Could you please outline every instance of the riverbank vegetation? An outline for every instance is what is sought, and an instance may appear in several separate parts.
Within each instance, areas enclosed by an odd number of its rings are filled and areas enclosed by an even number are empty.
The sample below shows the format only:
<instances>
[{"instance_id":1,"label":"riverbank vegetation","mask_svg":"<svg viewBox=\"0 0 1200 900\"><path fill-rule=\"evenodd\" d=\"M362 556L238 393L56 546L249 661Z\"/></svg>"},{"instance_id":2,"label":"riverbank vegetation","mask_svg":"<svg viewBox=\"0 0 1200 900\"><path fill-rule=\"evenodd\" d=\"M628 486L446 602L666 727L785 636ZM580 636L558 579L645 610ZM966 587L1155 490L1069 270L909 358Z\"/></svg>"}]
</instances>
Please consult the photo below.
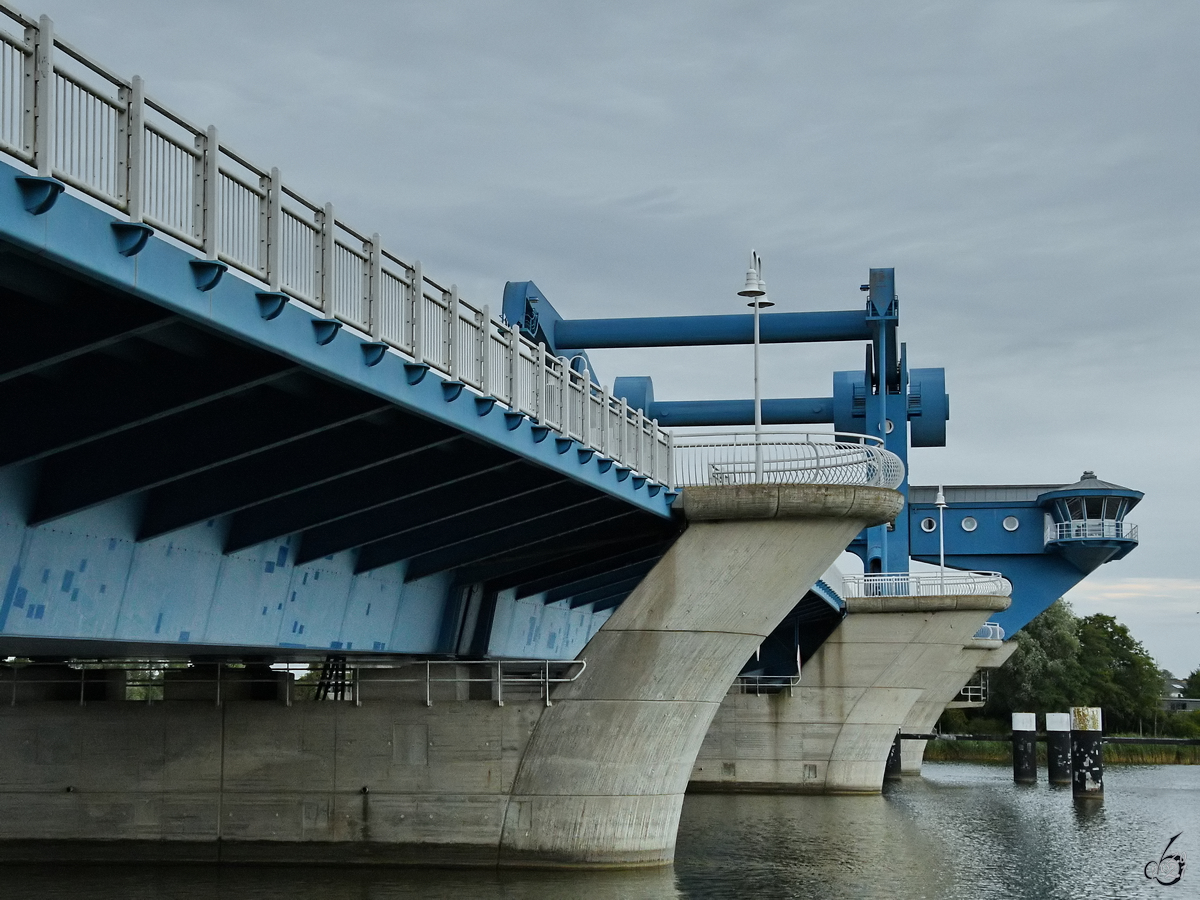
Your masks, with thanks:
<instances>
[{"instance_id":1,"label":"riverbank vegetation","mask_svg":"<svg viewBox=\"0 0 1200 900\"><path fill-rule=\"evenodd\" d=\"M1076 616L1068 603L1059 600L1013 637L1018 646L1004 666L990 672L987 705L981 710L948 710L939 722L939 732L974 734L1008 734L1013 712L1035 712L1043 725L1042 713L1068 711L1071 706L1090 706L1102 708L1105 733L1163 737L1200 738L1200 711L1166 711L1161 708L1165 674L1127 628L1109 615ZM1111 761L1158 761L1134 756L1168 755L1176 749L1106 745L1105 754L1130 751L1129 758ZM1200 697L1200 668L1188 677L1187 690ZM939 750L931 744L928 752L946 753L965 752L939 748L952 742L937 742ZM1177 748L1189 752L1198 748Z\"/></svg>"}]
</instances>

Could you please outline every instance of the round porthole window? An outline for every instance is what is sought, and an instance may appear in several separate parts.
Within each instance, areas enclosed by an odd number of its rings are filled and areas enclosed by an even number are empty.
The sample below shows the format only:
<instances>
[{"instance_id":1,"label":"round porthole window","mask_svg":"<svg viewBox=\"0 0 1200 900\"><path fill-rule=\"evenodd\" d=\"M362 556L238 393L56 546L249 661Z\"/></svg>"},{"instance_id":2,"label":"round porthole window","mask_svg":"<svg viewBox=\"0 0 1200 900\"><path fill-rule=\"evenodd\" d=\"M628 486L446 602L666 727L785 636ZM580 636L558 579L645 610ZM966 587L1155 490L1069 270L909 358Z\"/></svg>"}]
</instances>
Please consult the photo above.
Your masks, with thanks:
<instances>
[{"instance_id":1,"label":"round porthole window","mask_svg":"<svg viewBox=\"0 0 1200 900\"><path fill-rule=\"evenodd\" d=\"M894 430L894 422L888 418L885 422L885 432L890 435Z\"/></svg>"},{"instance_id":2,"label":"round porthole window","mask_svg":"<svg viewBox=\"0 0 1200 900\"><path fill-rule=\"evenodd\" d=\"M968 516L962 519L961 524L962 529L967 532L972 532L976 530L978 526L977 520L974 517Z\"/></svg>"},{"instance_id":3,"label":"round porthole window","mask_svg":"<svg viewBox=\"0 0 1200 900\"><path fill-rule=\"evenodd\" d=\"M936 521L930 517L926 517L921 521L920 526L922 530L927 533L930 533L935 531L937 527Z\"/></svg>"},{"instance_id":4,"label":"round porthole window","mask_svg":"<svg viewBox=\"0 0 1200 900\"><path fill-rule=\"evenodd\" d=\"M1015 532L1019 527L1020 523L1016 516L1006 516L1002 522L1002 527L1009 532Z\"/></svg>"}]
</instances>

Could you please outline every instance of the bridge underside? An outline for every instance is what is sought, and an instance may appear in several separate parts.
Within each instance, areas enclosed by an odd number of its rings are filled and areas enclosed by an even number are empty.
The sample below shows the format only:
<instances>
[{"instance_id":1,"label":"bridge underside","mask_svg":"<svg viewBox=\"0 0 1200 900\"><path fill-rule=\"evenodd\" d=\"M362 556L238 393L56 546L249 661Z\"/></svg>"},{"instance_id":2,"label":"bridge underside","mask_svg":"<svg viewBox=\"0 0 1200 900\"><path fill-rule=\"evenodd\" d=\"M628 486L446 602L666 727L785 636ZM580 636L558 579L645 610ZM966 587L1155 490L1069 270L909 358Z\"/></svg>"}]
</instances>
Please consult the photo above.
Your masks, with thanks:
<instances>
[{"instance_id":1,"label":"bridge underside","mask_svg":"<svg viewBox=\"0 0 1200 900\"><path fill-rule=\"evenodd\" d=\"M572 657L666 551L681 526L587 482L325 374L197 320L0 242L0 422L0 656L191 656L218 653L279 657L333 652Z\"/></svg>"}]
</instances>

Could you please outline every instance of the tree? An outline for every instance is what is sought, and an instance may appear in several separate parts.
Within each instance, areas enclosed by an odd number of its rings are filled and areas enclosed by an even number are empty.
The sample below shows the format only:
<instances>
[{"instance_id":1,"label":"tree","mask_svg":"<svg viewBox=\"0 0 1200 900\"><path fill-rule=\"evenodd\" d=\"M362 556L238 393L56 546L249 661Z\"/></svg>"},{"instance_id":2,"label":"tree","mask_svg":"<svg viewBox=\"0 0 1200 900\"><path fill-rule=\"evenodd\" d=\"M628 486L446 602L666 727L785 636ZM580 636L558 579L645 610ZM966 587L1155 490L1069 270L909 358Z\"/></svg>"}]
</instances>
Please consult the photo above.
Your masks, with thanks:
<instances>
[{"instance_id":1,"label":"tree","mask_svg":"<svg viewBox=\"0 0 1200 900\"><path fill-rule=\"evenodd\" d=\"M1155 662L1125 626L1110 616L1099 614L1080 619L1074 615L1069 605L1060 599L1013 637L1019 646L1004 666L992 673L986 715L1003 718L1015 711L1044 713L1065 711L1073 706L1098 706L1104 710L1105 730L1111 732L1137 730L1142 720L1151 720L1158 709L1162 678Z\"/></svg>"},{"instance_id":2,"label":"tree","mask_svg":"<svg viewBox=\"0 0 1200 900\"><path fill-rule=\"evenodd\" d=\"M1059 599L1013 637L1019 645L1005 665L990 675L987 715L1004 717L1014 711L1045 713L1064 710L1073 705L1081 705L1079 698L1083 692L1084 673L1079 663L1080 644L1078 636L1079 619L1075 616L1069 604Z\"/></svg>"},{"instance_id":3,"label":"tree","mask_svg":"<svg viewBox=\"0 0 1200 900\"><path fill-rule=\"evenodd\" d=\"M1200 668L1196 668L1185 680L1184 692L1184 696L1190 698L1200 698Z\"/></svg>"}]
</instances>

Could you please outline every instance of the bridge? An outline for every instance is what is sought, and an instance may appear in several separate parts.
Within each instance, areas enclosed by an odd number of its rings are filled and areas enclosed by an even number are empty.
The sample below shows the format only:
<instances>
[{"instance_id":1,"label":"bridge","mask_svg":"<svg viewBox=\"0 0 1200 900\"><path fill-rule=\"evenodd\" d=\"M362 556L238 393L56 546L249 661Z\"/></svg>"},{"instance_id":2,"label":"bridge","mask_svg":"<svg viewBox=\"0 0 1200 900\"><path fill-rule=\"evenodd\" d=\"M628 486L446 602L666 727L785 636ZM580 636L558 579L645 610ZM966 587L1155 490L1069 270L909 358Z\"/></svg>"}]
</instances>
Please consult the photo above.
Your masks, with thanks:
<instances>
[{"instance_id":1,"label":"bridge","mask_svg":"<svg viewBox=\"0 0 1200 900\"><path fill-rule=\"evenodd\" d=\"M496 316L299 191L144 91L55 36L52 22L0 5L9 22L0 36L0 212L0 290L8 325L0 339L0 404L10 425L0 440L0 653L0 687L12 691L0 736L12 765L0 782L0 856L144 857L168 839L177 858L414 860L480 864L624 864L669 861L689 773L739 671L777 685L834 648L863 642L845 630L857 617L888 613L956 623L942 643L956 660L999 604L965 605L940 581L939 605L920 604L908 559L928 557L920 490L907 488L908 447L943 445L949 409L942 369L909 369L892 269L871 269L860 309L735 316L623 320L565 319L531 280L507 284ZM747 401L657 401L646 377L600 384L586 353L599 347L761 342L866 341L865 369L835 373L830 397ZM1071 531L1071 501L1091 494L1069 490L1008 498L1033 510L1052 503L1068 529L1043 545L951 544L949 563L977 569L1001 556L1025 623L1044 600L1040 569L1068 560L1078 575L1131 549L1130 535ZM847 546L862 557L867 573L857 596L827 570ZM666 429L751 425L833 425L834 432L685 433ZM1096 496L1125 498L1104 521L1118 523L1140 494L1105 485ZM935 664L937 691L971 671ZM892 618L885 627L895 645L922 644ZM309 663L323 668L313 689L294 679ZM908 688L909 710L934 686ZM873 769L850 780L870 790Z\"/></svg>"}]
</instances>

